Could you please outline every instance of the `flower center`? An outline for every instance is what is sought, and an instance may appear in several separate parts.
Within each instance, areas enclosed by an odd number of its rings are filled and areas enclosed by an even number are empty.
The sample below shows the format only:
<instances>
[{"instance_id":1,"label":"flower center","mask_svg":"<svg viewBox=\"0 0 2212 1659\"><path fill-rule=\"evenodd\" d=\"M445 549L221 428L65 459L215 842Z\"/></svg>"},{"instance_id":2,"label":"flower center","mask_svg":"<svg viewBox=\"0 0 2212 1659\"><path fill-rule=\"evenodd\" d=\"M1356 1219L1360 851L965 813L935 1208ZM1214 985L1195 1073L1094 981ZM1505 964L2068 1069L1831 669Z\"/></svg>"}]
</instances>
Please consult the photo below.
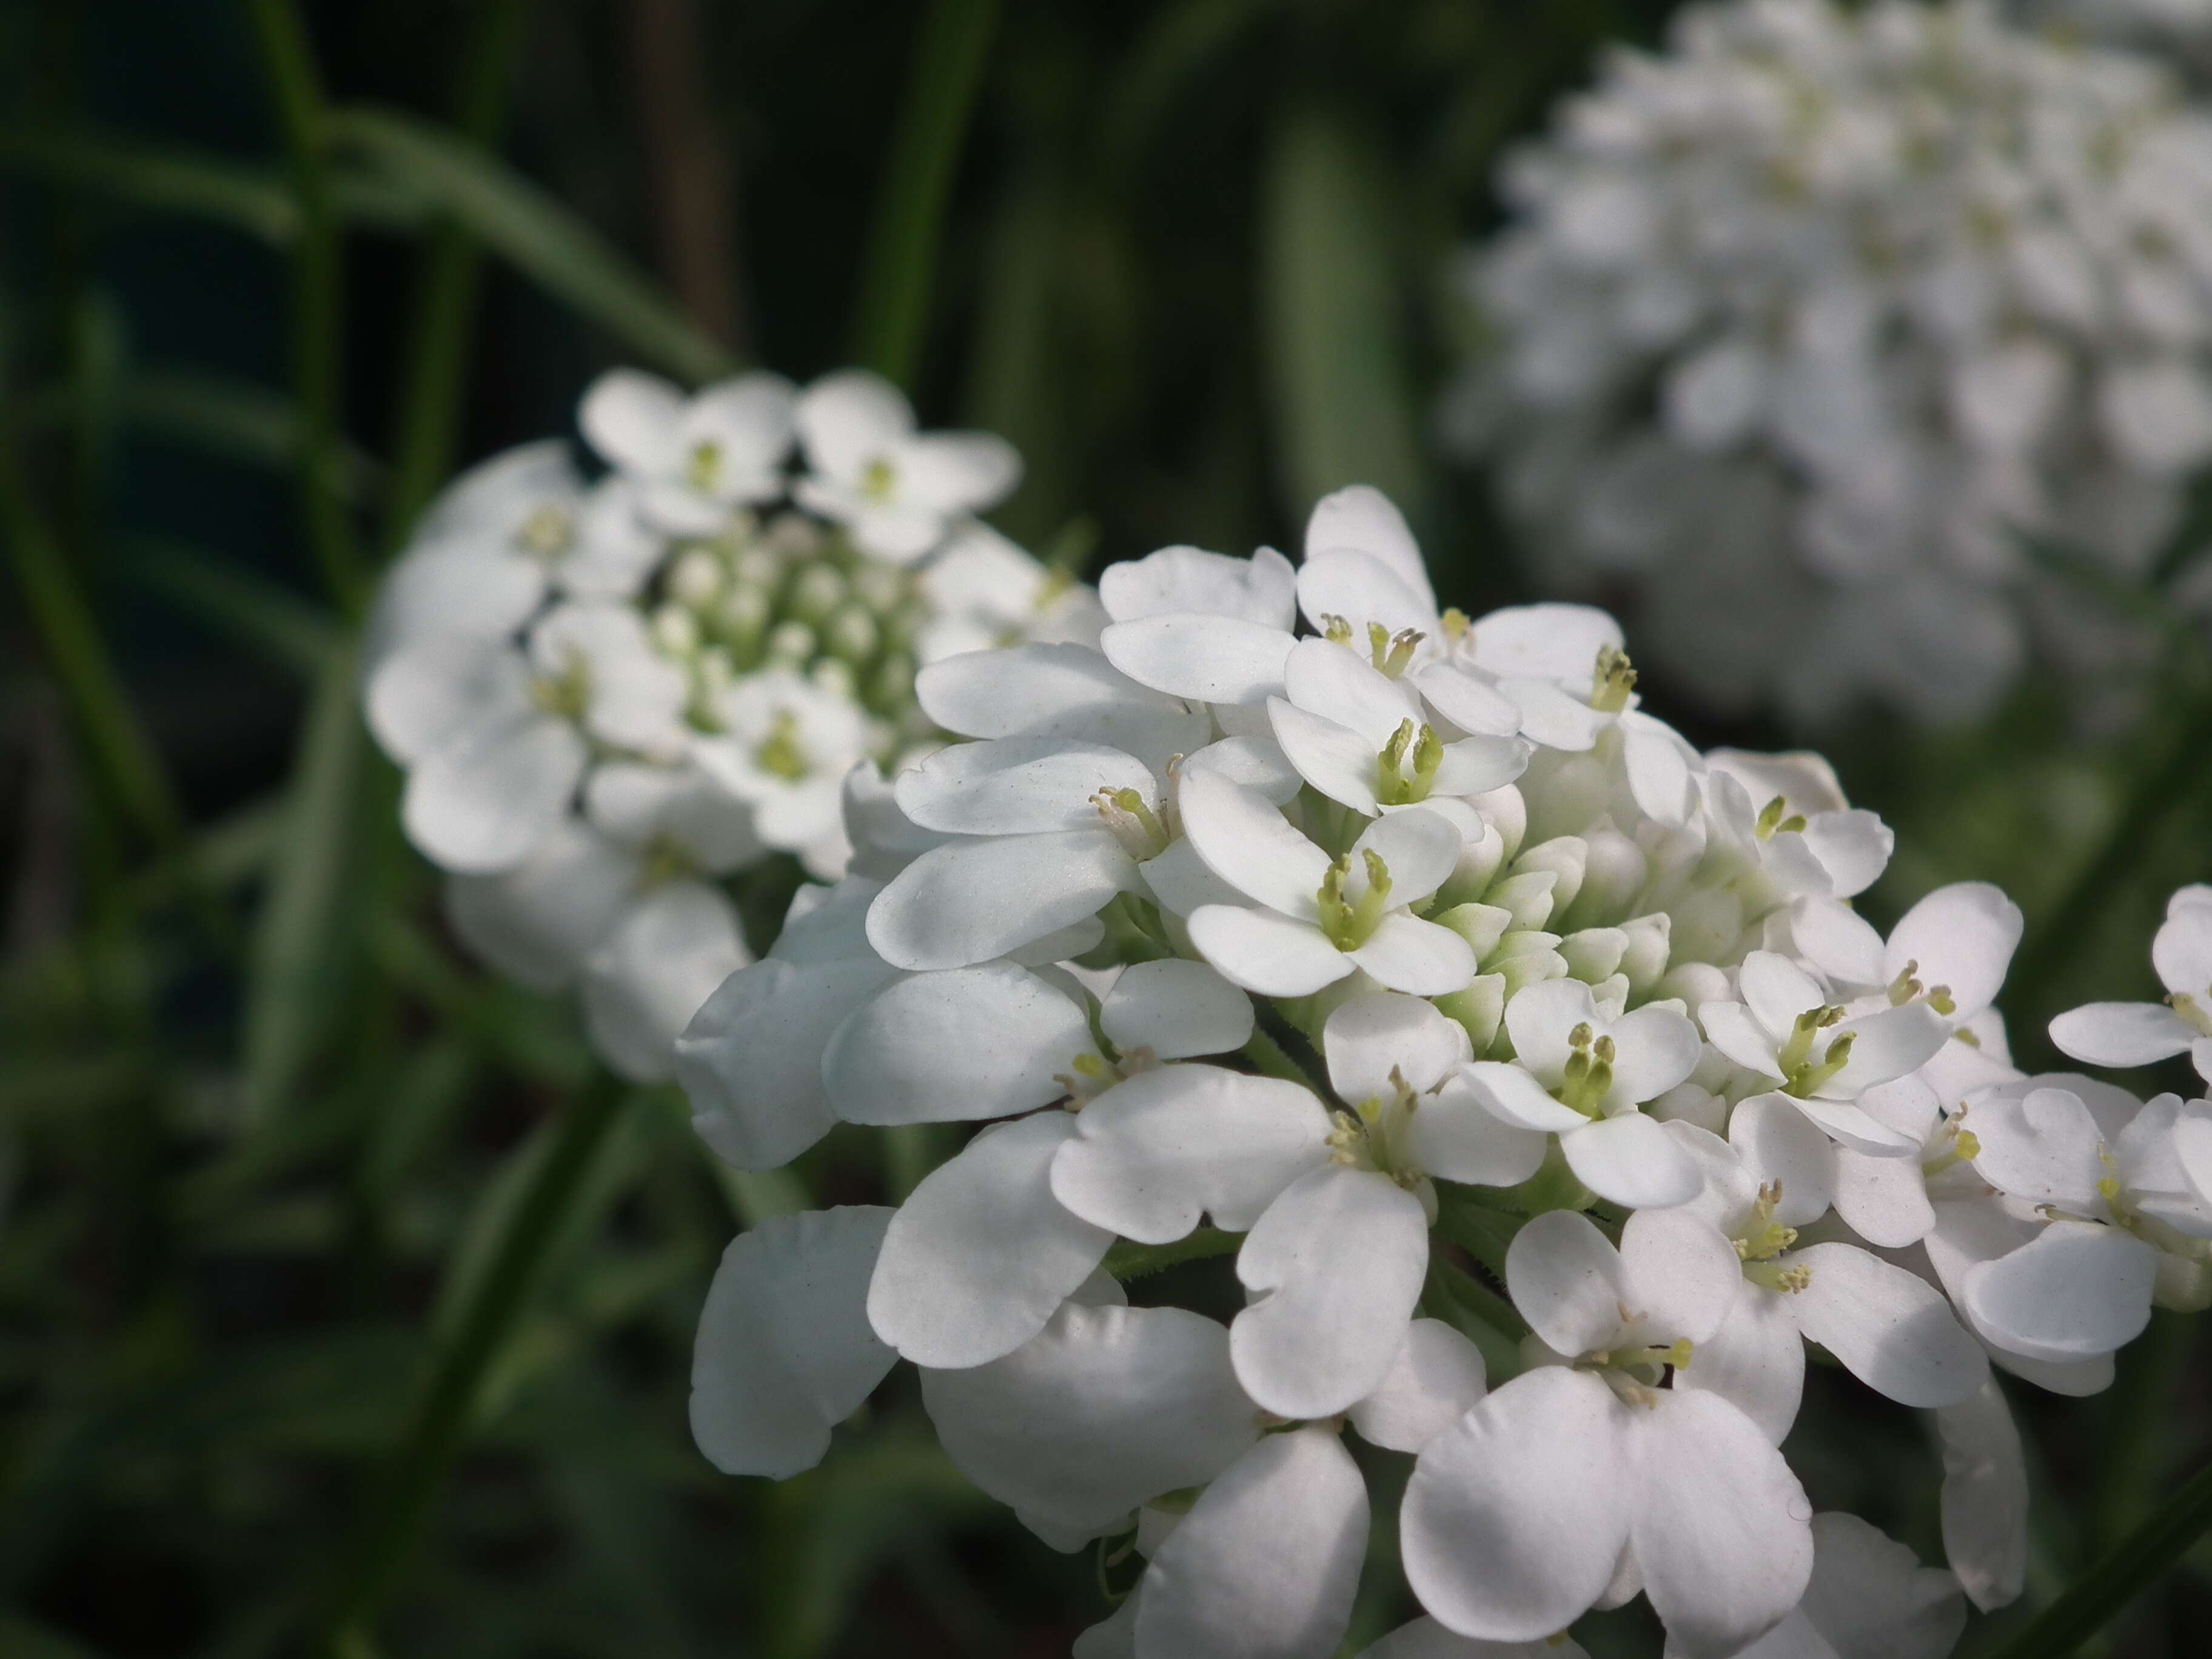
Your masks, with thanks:
<instances>
[{"instance_id":1,"label":"flower center","mask_svg":"<svg viewBox=\"0 0 2212 1659\"><path fill-rule=\"evenodd\" d=\"M1442 760L1443 744L1432 726L1424 722L1417 727L1410 717L1401 724L1378 755L1376 791L1378 803L1387 805L1410 805L1426 800Z\"/></svg>"},{"instance_id":2,"label":"flower center","mask_svg":"<svg viewBox=\"0 0 2212 1659\"><path fill-rule=\"evenodd\" d=\"M640 892L648 891L672 882L690 878L701 873L701 866L690 849L672 836L664 834L654 836L643 848L635 886Z\"/></svg>"},{"instance_id":3,"label":"flower center","mask_svg":"<svg viewBox=\"0 0 2212 1659\"><path fill-rule=\"evenodd\" d=\"M1426 1177L1395 1149L1399 1133L1418 1107L1418 1097L1395 1065L1389 1073L1390 1097L1370 1096L1351 1110L1337 1110L1333 1115L1334 1126L1327 1139L1332 1162L1345 1167L1368 1170L1389 1176L1397 1184L1410 1190L1419 1188Z\"/></svg>"},{"instance_id":4,"label":"flower center","mask_svg":"<svg viewBox=\"0 0 2212 1659\"><path fill-rule=\"evenodd\" d=\"M1637 681L1637 672L1626 652L1607 645L1598 651L1594 669L1590 707L1599 713L1618 713L1625 709Z\"/></svg>"},{"instance_id":5,"label":"flower center","mask_svg":"<svg viewBox=\"0 0 2212 1659\"><path fill-rule=\"evenodd\" d=\"M1931 988L1924 988L1917 975L1918 968L1917 960L1910 960L1886 991L1891 1006L1901 1006L1923 996L1934 1011L1948 1018L1956 1012L1956 1005L1948 987L1940 985Z\"/></svg>"},{"instance_id":6,"label":"flower center","mask_svg":"<svg viewBox=\"0 0 2212 1659\"><path fill-rule=\"evenodd\" d=\"M1771 840L1776 833L1802 833L1808 826L1808 820L1803 814L1788 814L1784 797L1777 794L1762 810L1755 823L1755 834L1761 842Z\"/></svg>"},{"instance_id":7,"label":"flower center","mask_svg":"<svg viewBox=\"0 0 2212 1659\"><path fill-rule=\"evenodd\" d=\"M1164 852L1173 838L1172 832L1139 793L1133 787L1101 787L1090 799L1105 827L1134 860L1144 862Z\"/></svg>"},{"instance_id":8,"label":"flower center","mask_svg":"<svg viewBox=\"0 0 2212 1659\"><path fill-rule=\"evenodd\" d=\"M1810 1268L1802 1264L1781 1265L1775 1260L1796 1243L1798 1236L1796 1229L1776 1222L1773 1218L1782 1195L1782 1184L1778 1179L1763 1185L1732 1241L1747 1278L1767 1288L1785 1292L1801 1291L1810 1284Z\"/></svg>"},{"instance_id":9,"label":"flower center","mask_svg":"<svg viewBox=\"0 0 2212 1659\"><path fill-rule=\"evenodd\" d=\"M859 484L859 492L866 501L879 505L888 504L893 498L897 481L896 468L889 459L879 456L869 460L862 469Z\"/></svg>"},{"instance_id":10,"label":"flower center","mask_svg":"<svg viewBox=\"0 0 2212 1659\"><path fill-rule=\"evenodd\" d=\"M549 503L538 506L529 514L516 533L516 541L524 551L549 561L568 552L573 542L573 526L570 516L564 509Z\"/></svg>"},{"instance_id":11,"label":"flower center","mask_svg":"<svg viewBox=\"0 0 2212 1659\"><path fill-rule=\"evenodd\" d=\"M556 674L532 676L528 684L528 692L533 704L547 714L567 720L580 720L588 705L591 688L590 665L582 653L570 648L563 666Z\"/></svg>"},{"instance_id":12,"label":"flower center","mask_svg":"<svg viewBox=\"0 0 2212 1659\"><path fill-rule=\"evenodd\" d=\"M777 777L795 781L806 776L811 769L809 760L800 743L796 716L788 709L778 709L771 720L767 736L754 748L752 758L760 769Z\"/></svg>"},{"instance_id":13,"label":"flower center","mask_svg":"<svg viewBox=\"0 0 2212 1659\"><path fill-rule=\"evenodd\" d=\"M1563 1104L1595 1120L1602 1115L1602 1103L1612 1087L1616 1049L1611 1036L1595 1036L1590 1024L1582 1022L1569 1034L1570 1051L1560 1085L1551 1092Z\"/></svg>"},{"instance_id":14,"label":"flower center","mask_svg":"<svg viewBox=\"0 0 2212 1659\"><path fill-rule=\"evenodd\" d=\"M1797 1017L1791 1034L1777 1057L1785 1080L1784 1091L1796 1098L1806 1098L1840 1073L1848 1061L1855 1039L1854 1033L1844 1033L1829 1042L1818 1060L1812 1053L1816 1034L1838 1023L1844 1015L1840 1006L1829 1006L1807 1010Z\"/></svg>"},{"instance_id":15,"label":"flower center","mask_svg":"<svg viewBox=\"0 0 2212 1659\"><path fill-rule=\"evenodd\" d=\"M722 471L722 453L720 445L710 440L701 440L694 444L687 455L684 473L684 482L692 490L703 494L711 494L716 488Z\"/></svg>"},{"instance_id":16,"label":"flower center","mask_svg":"<svg viewBox=\"0 0 2212 1659\"><path fill-rule=\"evenodd\" d=\"M1410 665L1415 650L1426 635L1409 627L1393 635L1382 623L1371 622L1367 624L1369 653L1373 667L1390 678L1398 678ZM1334 643L1352 648L1356 633L1349 620L1339 615L1328 614L1320 618L1324 637Z\"/></svg>"},{"instance_id":17,"label":"flower center","mask_svg":"<svg viewBox=\"0 0 2212 1659\"><path fill-rule=\"evenodd\" d=\"M1343 888L1351 872L1352 855L1348 853L1329 866L1316 896L1320 925L1325 934L1341 951L1351 951L1367 942L1388 910L1391 883L1384 860L1371 848L1362 852L1368 889L1357 900L1346 899Z\"/></svg>"},{"instance_id":18,"label":"flower center","mask_svg":"<svg viewBox=\"0 0 2212 1659\"><path fill-rule=\"evenodd\" d=\"M2208 1010L2203 1000L2192 994L2176 992L2166 997L2167 1004L2179 1017L2201 1035L2212 1036L2212 1010Z\"/></svg>"}]
</instances>

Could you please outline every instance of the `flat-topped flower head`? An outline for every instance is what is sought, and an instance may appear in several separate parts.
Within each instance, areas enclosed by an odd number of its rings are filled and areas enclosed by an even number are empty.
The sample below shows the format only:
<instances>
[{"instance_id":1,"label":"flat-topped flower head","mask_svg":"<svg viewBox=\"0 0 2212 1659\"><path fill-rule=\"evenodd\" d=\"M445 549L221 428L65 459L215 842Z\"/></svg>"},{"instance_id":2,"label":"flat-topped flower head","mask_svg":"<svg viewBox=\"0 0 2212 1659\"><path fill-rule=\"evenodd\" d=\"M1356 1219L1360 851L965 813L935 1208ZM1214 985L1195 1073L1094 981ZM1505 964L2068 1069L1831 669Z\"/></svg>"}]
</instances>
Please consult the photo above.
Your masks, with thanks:
<instances>
[{"instance_id":1,"label":"flat-topped flower head","mask_svg":"<svg viewBox=\"0 0 2212 1659\"><path fill-rule=\"evenodd\" d=\"M861 548L896 562L911 562L936 548L957 523L1004 500L1020 479L1020 457L1004 440L982 433L920 433L904 396L888 382L866 371L845 370L809 386L798 401L795 417L806 464L795 491L801 504L847 528Z\"/></svg>"}]
</instances>

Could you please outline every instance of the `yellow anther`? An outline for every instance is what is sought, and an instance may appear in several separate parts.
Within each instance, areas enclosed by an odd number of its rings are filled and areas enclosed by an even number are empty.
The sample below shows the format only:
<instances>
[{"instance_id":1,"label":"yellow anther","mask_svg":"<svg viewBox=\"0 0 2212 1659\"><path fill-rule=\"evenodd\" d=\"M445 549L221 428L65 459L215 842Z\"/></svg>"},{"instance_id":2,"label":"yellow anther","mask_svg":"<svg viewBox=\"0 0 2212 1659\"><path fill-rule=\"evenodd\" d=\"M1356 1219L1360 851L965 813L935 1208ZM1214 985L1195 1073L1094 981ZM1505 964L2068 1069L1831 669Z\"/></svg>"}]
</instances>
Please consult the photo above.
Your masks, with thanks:
<instances>
[{"instance_id":1,"label":"yellow anther","mask_svg":"<svg viewBox=\"0 0 2212 1659\"><path fill-rule=\"evenodd\" d=\"M542 557L552 557L567 550L572 541L572 524L569 514L557 507L548 504L538 507L527 516L517 534L517 540L526 551Z\"/></svg>"},{"instance_id":2,"label":"yellow anther","mask_svg":"<svg viewBox=\"0 0 2212 1659\"><path fill-rule=\"evenodd\" d=\"M888 502L893 496L896 482L896 469L888 459L879 456L871 459L863 469L860 483L860 493L869 501L879 504Z\"/></svg>"},{"instance_id":3,"label":"yellow anther","mask_svg":"<svg viewBox=\"0 0 2212 1659\"><path fill-rule=\"evenodd\" d=\"M1626 653L1609 645L1601 648L1596 655L1590 701L1592 708L1600 712L1619 712L1626 708L1638 677Z\"/></svg>"},{"instance_id":4,"label":"yellow anther","mask_svg":"<svg viewBox=\"0 0 2212 1659\"><path fill-rule=\"evenodd\" d=\"M710 440L701 440L693 445L686 459L684 472L685 482L692 489L702 493L711 493L714 489L720 475L722 458L719 445Z\"/></svg>"},{"instance_id":5,"label":"yellow anther","mask_svg":"<svg viewBox=\"0 0 2212 1659\"><path fill-rule=\"evenodd\" d=\"M1320 619L1323 637L1332 643L1348 647L1352 643L1353 633L1350 621L1340 615L1324 614Z\"/></svg>"},{"instance_id":6,"label":"yellow anther","mask_svg":"<svg viewBox=\"0 0 2212 1659\"><path fill-rule=\"evenodd\" d=\"M1808 821L1802 814L1787 814L1787 805L1784 797L1777 794L1760 811L1755 825L1755 833L1760 841L1769 840L1777 833L1802 832L1808 826Z\"/></svg>"},{"instance_id":7,"label":"yellow anther","mask_svg":"<svg viewBox=\"0 0 2212 1659\"><path fill-rule=\"evenodd\" d=\"M811 769L806 754L799 741L796 716L787 709L779 709L772 719L768 734L753 750L753 761L763 770L784 780L795 781L806 776Z\"/></svg>"}]
</instances>

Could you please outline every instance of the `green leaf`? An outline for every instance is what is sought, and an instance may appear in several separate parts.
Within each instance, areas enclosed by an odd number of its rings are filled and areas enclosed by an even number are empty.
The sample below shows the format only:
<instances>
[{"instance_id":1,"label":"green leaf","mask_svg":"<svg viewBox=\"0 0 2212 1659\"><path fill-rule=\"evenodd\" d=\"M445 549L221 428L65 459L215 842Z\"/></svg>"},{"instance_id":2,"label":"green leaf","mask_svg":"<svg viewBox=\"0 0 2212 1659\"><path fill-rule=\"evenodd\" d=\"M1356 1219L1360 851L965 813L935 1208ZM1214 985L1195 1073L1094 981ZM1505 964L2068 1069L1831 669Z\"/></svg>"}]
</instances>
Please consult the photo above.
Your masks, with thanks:
<instances>
[{"instance_id":1,"label":"green leaf","mask_svg":"<svg viewBox=\"0 0 2212 1659\"><path fill-rule=\"evenodd\" d=\"M542 288L612 335L641 356L691 382L705 381L732 372L737 363L724 348L691 324L658 286L555 198L478 148L430 124L396 111L355 106L332 113L333 136L343 149L453 219Z\"/></svg>"},{"instance_id":2,"label":"green leaf","mask_svg":"<svg viewBox=\"0 0 2212 1659\"><path fill-rule=\"evenodd\" d=\"M910 390L920 355L949 196L1000 15L1000 0L934 0L925 17L879 193L857 306L854 333L853 361Z\"/></svg>"},{"instance_id":3,"label":"green leaf","mask_svg":"<svg viewBox=\"0 0 2212 1659\"><path fill-rule=\"evenodd\" d=\"M276 469L297 465L305 439L295 405L290 398L249 382L187 370L149 370L126 378L118 392L118 414L144 432L191 445L218 457ZM368 497L380 472L376 460L350 444L343 448L337 482L343 496L356 501Z\"/></svg>"},{"instance_id":4,"label":"green leaf","mask_svg":"<svg viewBox=\"0 0 2212 1659\"><path fill-rule=\"evenodd\" d=\"M283 181L267 169L194 156L171 147L141 144L87 131L18 130L0 133L0 167L143 208L224 222L275 246L287 242L297 229L298 216Z\"/></svg>"},{"instance_id":5,"label":"green leaf","mask_svg":"<svg viewBox=\"0 0 2212 1659\"><path fill-rule=\"evenodd\" d=\"M1310 106L1287 113L1273 136L1264 181L1261 295L1278 457L1277 479L1285 514L1300 523L1319 496L1349 483L1368 483L1383 490L1419 523L1428 491L1402 334L1403 303L1394 280L1388 191L1382 173L1343 119Z\"/></svg>"},{"instance_id":6,"label":"green leaf","mask_svg":"<svg viewBox=\"0 0 2212 1659\"><path fill-rule=\"evenodd\" d=\"M1103 100L1100 148L1109 175L1125 179L1135 168L1175 104L1276 4L1278 0L1188 0L1158 14L1140 37Z\"/></svg>"},{"instance_id":7,"label":"green leaf","mask_svg":"<svg viewBox=\"0 0 2212 1659\"><path fill-rule=\"evenodd\" d=\"M132 580L287 670L313 683L325 674L343 635L337 623L326 611L282 587L240 570L214 556L177 542L141 538L125 543L125 572Z\"/></svg>"},{"instance_id":8,"label":"green leaf","mask_svg":"<svg viewBox=\"0 0 2212 1659\"><path fill-rule=\"evenodd\" d=\"M244 1020L244 1076L250 1121L265 1121L283 1108L340 1012L356 945L355 863L366 836L362 798L370 764L366 733L356 705L357 670L355 653L348 648L326 656L303 727L293 770L294 781L268 893L252 943Z\"/></svg>"}]
</instances>

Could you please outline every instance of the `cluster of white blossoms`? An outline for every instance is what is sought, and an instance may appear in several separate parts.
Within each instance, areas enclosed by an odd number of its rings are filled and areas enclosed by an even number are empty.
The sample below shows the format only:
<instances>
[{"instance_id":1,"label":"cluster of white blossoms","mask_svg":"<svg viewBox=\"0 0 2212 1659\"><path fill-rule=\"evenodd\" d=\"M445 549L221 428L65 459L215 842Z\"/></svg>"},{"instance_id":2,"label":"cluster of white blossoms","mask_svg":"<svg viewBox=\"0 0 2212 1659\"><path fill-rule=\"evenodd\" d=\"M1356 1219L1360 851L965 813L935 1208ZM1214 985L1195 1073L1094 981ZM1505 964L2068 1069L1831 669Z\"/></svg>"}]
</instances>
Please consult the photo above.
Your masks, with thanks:
<instances>
[{"instance_id":1,"label":"cluster of white blossoms","mask_svg":"<svg viewBox=\"0 0 2212 1659\"><path fill-rule=\"evenodd\" d=\"M945 655L1024 638L1096 639L1097 599L974 519L1018 480L1019 457L988 434L919 434L905 398L875 375L844 371L800 391L775 374L749 373L688 397L652 375L621 369L603 376L581 400L580 428L606 471L588 480L562 440L523 446L477 466L434 504L382 586L368 633L364 689L370 728L406 775L403 822L414 844L447 873L447 911L456 933L485 960L524 985L550 991L580 982L592 1042L615 1070L641 1081L669 1076L672 1042L715 986L751 958L722 879L780 851L833 880L848 860L839 790L858 762L899 763L942 739L914 702L916 667Z\"/></svg>"},{"instance_id":2,"label":"cluster of white blossoms","mask_svg":"<svg viewBox=\"0 0 2212 1659\"><path fill-rule=\"evenodd\" d=\"M1549 137L1515 153L1500 175L1510 223L1466 261L1461 280L1486 342L1446 408L1452 441L1493 458L1498 493L1546 586L1556 592L1634 592L1642 642L1680 680L1723 707L1769 700L1815 720L1870 696L1930 720L1973 714L2011 685L2033 648L2100 683L2126 682L2138 635L2030 551L2035 537L2127 580L2141 576L2178 523L2185 476L2212 455L2212 125L2150 58L2069 44L1972 2L1731 0L1680 13L1664 55L1616 51L1593 89L1567 103Z\"/></svg>"},{"instance_id":3,"label":"cluster of white blossoms","mask_svg":"<svg viewBox=\"0 0 2212 1659\"><path fill-rule=\"evenodd\" d=\"M771 1220L730 1245L702 1316L691 1409L701 1448L730 1473L795 1474L902 1357L953 1462L1054 1548L1099 1547L1134 1583L1079 1659L1327 1659L1342 1641L1365 1553L1370 1498L1345 1436L1413 1460L1397 1523L1406 1573L1428 1617L1371 1650L1380 1656L1540 1654L1585 1611L1647 1595L1680 1656L1947 1652L1966 1615L2021 1589L2027 1492L2019 1440L1990 1365L2066 1394L2096 1391L2152 1306L2205 1303L2210 1107L2013 1067L1994 1000L2021 930L2019 911L1982 883L1936 890L1883 939L1849 903L1885 868L1892 838L1813 755L1701 754L1638 704L1613 620L1577 605L1441 613L1403 520L1376 491L1349 489L1316 509L1302 565L1173 547L1105 572L1097 643L1032 643L944 658L919 674L921 708L956 743L887 781L866 766L846 781L852 873L802 894L768 958L731 976L677 1043L699 1133L740 1168L782 1164L840 1122L984 1125L896 1209L853 1206ZM1944 1450L1944 1571L1846 1514L1815 1515L1778 1448L1799 1412L1808 1345L1888 1400L1931 1411ZM2212 892L2193 889L2158 948L2172 1007L2082 1013L2098 1060L2171 1054L2212 1026ZM1234 1317L1146 1303L1164 1283Z\"/></svg>"}]
</instances>

